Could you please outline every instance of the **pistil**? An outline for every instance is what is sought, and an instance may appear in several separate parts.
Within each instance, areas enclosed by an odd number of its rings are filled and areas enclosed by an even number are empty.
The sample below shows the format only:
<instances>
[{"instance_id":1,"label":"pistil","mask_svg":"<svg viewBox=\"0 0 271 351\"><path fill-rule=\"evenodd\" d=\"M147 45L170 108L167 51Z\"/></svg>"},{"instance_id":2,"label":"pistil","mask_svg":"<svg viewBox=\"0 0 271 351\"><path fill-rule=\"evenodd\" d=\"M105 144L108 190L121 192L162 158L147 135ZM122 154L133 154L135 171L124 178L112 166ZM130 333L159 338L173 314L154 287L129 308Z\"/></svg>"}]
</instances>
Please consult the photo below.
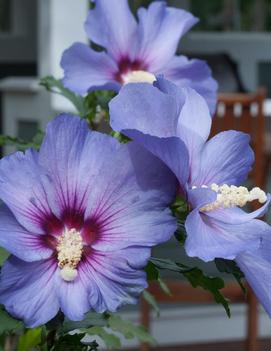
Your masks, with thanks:
<instances>
[{"instance_id":1,"label":"pistil","mask_svg":"<svg viewBox=\"0 0 271 351\"><path fill-rule=\"evenodd\" d=\"M59 239L56 249L58 254L57 257L58 261L58 265L60 269L60 274L63 280L68 281L73 281L77 276L77 267L81 259L83 250L83 243L81 235L77 230L73 229L65 229L65 230Z\"/></svg>"},{"instance_id":2,"label":"pistil","mask_svg":"<svg viewBox=\"0 0 271 351\"><path fill-rule=\"evenodd\" d=\"M254 187L250 192L246 187L242 186L236 187L238 186L224 184L220 186L214 183L209 187L204 185L200 187L205 188L209 188L217 193L217 199L212 203L208 204L204 206L199 210L202 212L206 212L214 210L221 208L244 207L248 203L256 200L257 201L262 204L267 201L267 197L265 192L258 187ZM198 187L193 186L193 189Z\"/></svg>"},{"instance_id":3,"label":"pistil","mask_svg":"<svg viewBox=\"0 0 271 351\"><path fill-rule=\"evenodd\" d=\"M134 83L148 83L153 84L154 81L156 81L156 76L151 73L146 71L140 70L134 70L122 75L123 84Z\"/></svg>"}]
</instances>

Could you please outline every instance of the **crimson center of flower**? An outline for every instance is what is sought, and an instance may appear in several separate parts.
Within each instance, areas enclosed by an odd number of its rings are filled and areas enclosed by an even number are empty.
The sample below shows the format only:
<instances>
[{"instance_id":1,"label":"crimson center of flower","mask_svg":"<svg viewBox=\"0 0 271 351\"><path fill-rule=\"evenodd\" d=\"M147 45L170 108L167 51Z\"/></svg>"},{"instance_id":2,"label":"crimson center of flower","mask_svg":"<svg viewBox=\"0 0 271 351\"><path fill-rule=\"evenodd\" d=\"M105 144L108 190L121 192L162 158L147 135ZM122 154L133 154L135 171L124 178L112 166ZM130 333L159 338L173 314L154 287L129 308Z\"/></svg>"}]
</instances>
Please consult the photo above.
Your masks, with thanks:
<instances>
[{"instance_id":1,"label":"crimson center of flower","mask_svg":"<svg viewBox=\"0 0 271 351\"><path fill-rule=\"evenodd\" d=\"M83 251L83 241L80 232L73 228L71 229L65 229L61 236L59 237L56 249L57 253L58 265L60 269L60 274L63 280L68 281L72 281L76 278L78 273L77 271L77 267L81 259Z\"/></svg>"}]
</instances>

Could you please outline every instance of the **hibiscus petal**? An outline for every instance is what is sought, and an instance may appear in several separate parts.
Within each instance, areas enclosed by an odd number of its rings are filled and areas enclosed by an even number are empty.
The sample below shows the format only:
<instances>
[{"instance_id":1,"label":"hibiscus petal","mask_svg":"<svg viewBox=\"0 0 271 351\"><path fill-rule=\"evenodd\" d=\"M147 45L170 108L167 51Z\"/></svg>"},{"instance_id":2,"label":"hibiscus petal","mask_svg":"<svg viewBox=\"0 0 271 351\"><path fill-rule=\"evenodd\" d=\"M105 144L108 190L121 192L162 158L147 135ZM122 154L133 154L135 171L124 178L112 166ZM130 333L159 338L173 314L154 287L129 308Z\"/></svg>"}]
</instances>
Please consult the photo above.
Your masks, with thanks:
<instances>
[{"instance_id":1,"label":"hibiscus petal","mask_svg":"<svg viewBox=\"0 0 271 351\"><path fill-rule=\"evenodd\" d=\"M57 313L59 309L59 305L55 289L54 278L56 267L56 263L51 260L27 263L12 256L6 262L2 268L0 279L0 303L3 304L9 313L16 318L23 320L27 327L33 328L46 323L52 319Z\"/></svg>"},{"instance_id":2,"label":"hibiscus petal","mask_svg":"<svg viewBox=\"0 0 271 351\"><path fill-rule=\"evenodd\" d=\"M253 289L257 297L271 318L271 293L270 295L271 287L271 278L270 274L271 268L271 256L269 251L269 259L267 260L262 254L261 250L256 250L258 251L244 253L238 256L236 260L237 264L245 275L245 277L249 284Z\"/></svg>"},{"instance_id":3,"label":"hibiscus petal","mask_svg":"<svg viewBox=\"0 0 271 351\"><path fill-rule=\"evenodd\" d=\"M196 90L206 101L209 107L210 113L213 115L215 111L217 100L217 90L218 86L216 81L212 77L212 73L209 67L206 62L201 60L195 59L190 60L184 56L174 56L170 62L164 67L159 72L159 74L163 74L165 78L173 82L179 86L187 86L192 88Z\"/></svg>"},{"instance_id":4,"label":"hibiscus petal","mask_svg":"<svg viewBox=\"0 0 271 351\"><path fill-rule=\"evenodd\" d=\"M13 213L19 223L32 233L42 234L44 232L42 225L45 219L58 211L55 204L54 190L53 190L50 177L47 171L38 164L38 153L30 149L24 153L17 152L0 160L0 197Z\"/></svg>"},{"instance_id":5,"label":"hibiscus petal","mask_svg":"<svg viewBox=\"0 0 271 351\"><path fill-rule=\"evenodd\" d=\"M93 50L85 44L81 43L75 43L62 54L61 66L64 71L64 76L63 83L65 87L79 94L84 94L90 91L100 89L114 90L117 91L120 89L120 84L115 80L114 76L118 70L116 63L104 52L97 52Z\"/></svg>"},{"instance_id":6,"label":"hibiscus petal","mask_svg":"<svg viewBox=\"0 0 271 351\"><path fill-rule=\"evenodd\" d=\"M45 246L44 242L42 240L42 236L28 232L17 221L10 210L5 206L0 207L0 246L4 248L11 253L21 259L28 262L41 260L42 259L49 258L52 254L52 250Z\"/></svg>"},{"instance_id":7,"label":"hibiscus petal","mask_svg":"<svg viewBox=\"0 0 271 351\"><path fill-rule=\"evenodd\" d=\"M254 161L254 153L249 145L250 139L249 135L235 131L226 131L218 134L207 142L204 147L200 158L200 162L194 164L191 182L192 185L210 185L213 183L220 185L224 184L239 185L245 181Z\"/></svg>"},{"instance_id":8,"label":"hibiscus petal","mask_svg":"<svg viewBox=\"0 0 271 351\"><path fill-rule=\"evenodd\" d=\"M154 73L166 65L176 52L179 40L198 20L189 12L179 9L167 7L165 1L160 1L158 2L154 2L147 8L149 9L140 8L138 12L139 24L138 30L139 32L139 49L138 58L145 62L149 65L149 69Z\"/></svg>"},{"instance_id":9,"label":"hibiscus petal","mask_svg":"<svg viewBox=\"0 0 271 351\"><path fill-rule=\"evenodd\" d=\"M39 157L39 161L50 174L56 193L56 200L59 210L59 217L66 209L72 209L76 210L80 213L84 209L88 188L89 177L87 176L90 170L88 167L90 163L90 157L86 155L87 140L91 133L86 122L78 117L70 116L72 115L63 114L48 124L45 137L40 149ZM88 149L88 154L90 149Z\"/></svg>"},{"instance_id":10,"label":"hibiscus petal","mask_svg":"<svg viewBox=\"0 0 271 351\"><path fill-rule=\"evenodd\" d=\"M115 252L107 252L106 254L96 251L92 251L85 259L80 268L80 274L83 275L89 279L90 290L89 299L91 307L96 311L99 312L109 311L114 312L121 306L125 304L133 304L137 303L139 294L147 287L146 274L142 269L146 264L150 254L149 250L145 248L133 248Z\"/></svg>"},{"instance_id":11,"label":"hibiscus petal","mask_svg":"<svg viewBox=\"0 0 271 351\"><path fill-rule=\"evenodd\" d=\"M137 23L129 8L127 0L109 0L95 0L95 8L89 12L87 20L85 24L85 29L87 34L92 41L106 48L108 53L116 60L126 57L133 58L134 53L137 46Z\"/></svg>"},{"instance_id":12,"label":"hibiscus petal","mask_svg":"<svg viewBox=\"0 0 271 351\"><path fill-rule=\"evenodd\" d=\"M134 143L123 145L117 143L114 139L103 136L97 135L95 146L95 162L91 168L98 172L93 181L94 186L88 196L88 206L85 213L85 219L97 224L96 241L91 245L96 249L107 251L135 245L144 246L151 246L167 240L175 231L176 223L170 212L166 207L173 200L176 190L176 179L164 164L145 149ZM103 154L103 171L99 172L101 161ZM114 158L111 156L114 151Z\"/></svg>"},{"instance_id":13,"label":"hibiscus petal","mask_svg":"<svg viewBox=\"0 0 271 351\"><path fill-rule=\"evenodd\" d=\"M154 136L146 135L138 131L134 130L126 130L122 132L130 138L134 140L160 159L169 167L176 176L179 182L183 186L187 182L189 174L189 158L187 150L184 144L180 139L175 137L167 138L159 138Z\"/></svg>"},{"instance_id":14,"label":"hibiscus petal","mask_svg":"<svg viewBox=\"0 0 271 351\"><path fill-rule=\"evenodd\" d=\"M243 223L233 224L223 222L208 216L208 213L200 213L197 208L189 214L185 224L187 234L187 238L185 244L185 248L188 255L192 257L198 257L205 261L210 261L216 258L233 259L242 252L249 250L257 249L260 244L261 237L269 230L269 226L263 221L255 219Z\"/></svg>"},{"instance_id":15,"label":"hibiscus petal","mask_svg":"<svg viewBox=\"0 0 271 351\"><path fill-rule=\"evenodd\" d=\"M194 167L200 162L200 152L209 136L211 125L212 120L209 111L208 107L204 99L194 90L190 88L183 88L180 89L185 97L185 102L181 110L179 117L177 129L177 135L185 144L188 150L190 160L191 176L194 171Z\"/></svg>"},{"instance_id":16,"label":"hibiscus petal","mask_svg":"<svg viewBox=\"0 0 271 351\"><path fill-rule=\"evenodd\" d=\"M117 97L113 98L109 104L110 112L110 119L112 128L117 131L123 131L127 129L135 129L143 133L159 137L169 137L176 136L177 126L180 109L183 103L182 98L177 99L176 96L165 93L147 83L134 83L132 84L128 84L121 89Z\"/></svg>"},{"instance_id":17,"label":"hibiscus petal","mask_svg":"<svg viewBox=\"0 0 271 351\"><path fill-rule=\"evenodd\" d=\"M78 270L78 275L74 281L68 282L64 281L60 276L58 268L56 276L56 288L57 294L59 301L60 307L62 311L70 320L75 321L79 321L84 319L85 313L89 311L91 307L88 300L88 291L91 284L91 277L84 276L81 269Z\"/></svg>"}]
</instances>

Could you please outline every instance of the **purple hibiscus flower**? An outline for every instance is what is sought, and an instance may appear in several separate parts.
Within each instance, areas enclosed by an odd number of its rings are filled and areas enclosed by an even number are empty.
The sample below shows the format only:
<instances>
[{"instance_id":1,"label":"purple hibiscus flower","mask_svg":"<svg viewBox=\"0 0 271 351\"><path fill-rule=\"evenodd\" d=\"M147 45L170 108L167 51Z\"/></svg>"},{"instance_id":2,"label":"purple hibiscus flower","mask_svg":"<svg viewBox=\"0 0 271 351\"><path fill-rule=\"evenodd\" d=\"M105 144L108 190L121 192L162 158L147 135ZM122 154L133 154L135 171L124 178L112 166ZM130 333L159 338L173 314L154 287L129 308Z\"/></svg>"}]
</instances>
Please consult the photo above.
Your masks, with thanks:
<instances>
[{"instance_id":1,"label":"purple hibiscus flower","mask_svg":"<svg viewBox=\"0 0 271 351\"><path fill-rule=\"evenodd\" d=\"M185 224L187 235L185 246L188 256L198 257L205 261L212 260L217 257L228 259L234 259L240 252L258 247L263 233L270 231L270 227L262 221L254 218L261 216L267 209L270 199L260 188L255 188L250 191L244 187L239 186L246 178L254 159L253 153L249 145L250 137L244 133L233 131L228 131L220 133L208 141L211 125L211 117L205 100L191 88L181 88L163 79L158 79L154 86L142 83L128 85L122 88L118 96L113 99L110 104L111 125L113 129L121 132L138 142L162 160L174 173L179 181L180 193L187 198L192 210L187 219ZM259 210L248 214L241 209L246 203L255 200L266 204Z\"/></svg>"},{"instance_id":2,"label":"purple hibiscus flower","mask_svg":"<svg viewBox=\"0 0 271 351\"><path fill-rule=\"evenodd\" d=\"M0 197L4 204L0 210L0 245L12 254L2 268L0 280L0 301L12 315L24 321L28 327L34 327L45 323L55 316L60 308L70 320L81 320L89 309L101 312L106 310L114 311L121 305L136 302L139 294L147 285L143 268L147 263L152 246L169 239L176 229L175 220L167 207L174 196L176 183L174 177L159 159L133 142L125 145L108 136L89 130L86 122L70 115L61 115L48 125L45 138L39 152L29 150L25 153L19 152L0 160Z\"/></svg>"},{"instance_id":3,"label":"purple hibiscus flower","mask_svg":"<svg viewBox=\"0 0 271 351\"><path fill-rule=\"evenodd\" d=\"M271 237L269 232L269 235L265 235L262 239L260 247L254 251L249 251L240 255L236 258L236 262L243 272L249 284L253 289L256 295L270 317L271 317L271 293L270 295L271 287Z\"/></svg>"},{"instance_id":4,"label":"purple hibiscus flower","mask_svg":"<svg viewBox=\"0 0 271 351\"><path fill-rule=\"evenodd\" d=\"M127 0L96 0L94 9L90 11L84 28L90 40L106 49L102 52L95 51L83 43L75 43L65 51L62 58L61 65L64 70L64 85L76 93L83 94L93 90L104 89L119 91L122 85L129 82L152 82L156 79L155 75L162 75L179 85L193 87L205 98L208 103L211 113L215 112L217 84L211 76L211 72L207 64L203 61L195 59L190 60L183 56L176 56L175 53L180 39L198 20L190 13L180 9L167 7L164 1L153 2L148 9L142 8L138 9L138 23L130 11Z\"/></svg>"}]
</instances>

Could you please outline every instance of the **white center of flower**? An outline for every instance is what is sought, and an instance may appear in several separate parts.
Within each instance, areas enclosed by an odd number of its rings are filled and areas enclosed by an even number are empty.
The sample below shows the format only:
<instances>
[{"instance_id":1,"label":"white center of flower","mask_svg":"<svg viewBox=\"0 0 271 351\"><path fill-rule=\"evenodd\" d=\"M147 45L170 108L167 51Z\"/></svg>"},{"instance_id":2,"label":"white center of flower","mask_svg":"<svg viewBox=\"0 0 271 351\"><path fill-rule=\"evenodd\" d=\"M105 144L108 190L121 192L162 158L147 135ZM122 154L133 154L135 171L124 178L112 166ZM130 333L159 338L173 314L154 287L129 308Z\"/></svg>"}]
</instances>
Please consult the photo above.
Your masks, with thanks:
<instances>
[{"instance_id":1,"label":"white center of flower","mask_svg":"<svg viewBox=\"0 0 271 351\"><path fill-rule=\"evenodd\" d=\"M73 229L65 229L63 233L60 237L56 249L58 254L57 257L58 261L58 265L60 268L60 274L63 280L68 281L73 281L77 276L77 266L81 259L83 250L83 243L82 238L80 234L77 230Z\"/></svg>"},{"instance_id":2,"label":"white center of flower","mask_svg":"<svg viewBox=\"0 0 271 351\"><path fill-rule=\"evenodd\" d=\"M134 83L148 83L153 84L154 81L156 81L156 77L152 73L145 71L141 70L137 70L135 71L131 71L127 73L122 75L123 84Z\"/></svg>"},{"instance_id":3,"label":"white center of flower","mask_svg":"<svg viewBox=\"0 0 271 351\"><path fill-rule=\"evenodd\" d=\"M242 207L246 205L249 202L256 200L260 203L264 203L268 200L265 192L259 188L255 187L250 191L245 187L241 186L237 187L238 186L224 184L220 186L214 183L209 187L204 185L200 187L205 188L209 188L217 193L217 199L212 203L206 205L199 210L205 212L211 211L220 208ZM192 189L198 188L193 186Z\"/></svg>"}]
</instances>

